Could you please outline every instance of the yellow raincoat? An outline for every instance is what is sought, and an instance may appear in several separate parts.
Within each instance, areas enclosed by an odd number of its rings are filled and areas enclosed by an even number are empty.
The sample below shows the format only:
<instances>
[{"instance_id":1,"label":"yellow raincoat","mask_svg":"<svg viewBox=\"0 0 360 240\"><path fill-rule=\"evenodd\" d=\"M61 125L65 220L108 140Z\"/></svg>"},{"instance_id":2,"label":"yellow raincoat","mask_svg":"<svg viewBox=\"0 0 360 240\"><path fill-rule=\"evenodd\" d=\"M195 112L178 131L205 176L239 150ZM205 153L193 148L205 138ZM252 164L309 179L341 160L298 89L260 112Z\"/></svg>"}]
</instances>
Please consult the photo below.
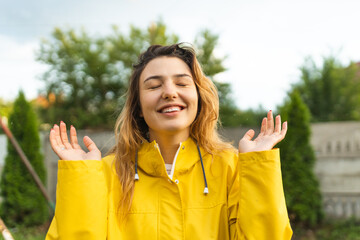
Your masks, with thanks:
<instances>
[{"instance_id":1,"label":"yellow raincoat","mask_svg":"<svg viewBox=\"0 0 360 240\"><path fill-rule=\"evenodd\" d=\"M173 177L171 180L166 171L163 159L155 142L142 144L138 154L139 179L136 183L133 202L126 223L119 225L117 219L120 189L119 183L112 163L115 156L107 156L101 161L90 160L80 161L59 161L56 212L45 240L61 239L72 240L96 240L161 239L167 240L176 239L201 239L205 240L216 239L278 240L291 239L292 231L289 223L283 190L278 149L268 151L240 154L230 151L224 151L213 156L206 154L201 148L209 191L208 195L204 194L204 179L199 154L195 142L190 138L181 144L176 160Z\"/></svg>"}]
</instances>

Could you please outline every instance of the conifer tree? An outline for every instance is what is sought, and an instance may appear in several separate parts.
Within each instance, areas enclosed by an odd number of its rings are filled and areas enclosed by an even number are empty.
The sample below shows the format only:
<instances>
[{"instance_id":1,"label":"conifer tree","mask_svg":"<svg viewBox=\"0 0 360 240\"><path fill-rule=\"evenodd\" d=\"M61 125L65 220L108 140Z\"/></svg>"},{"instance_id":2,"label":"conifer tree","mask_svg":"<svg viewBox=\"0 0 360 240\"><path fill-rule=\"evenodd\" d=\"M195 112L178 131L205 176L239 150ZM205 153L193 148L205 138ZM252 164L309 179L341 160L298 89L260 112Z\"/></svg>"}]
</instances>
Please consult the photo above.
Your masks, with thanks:
<instances>
[{"instance_id":1,"label":"conifer tree","mask_svg":"<svg viewBox=\"0 0 360 240\"><path fill-rule=\"evenodd\" d=\"M9 227L17 225L22 225L27 226L43 224L47 220L48 214L48 210L46 202L40 191L33 180L10 141L8 139L7 150L7 155L5 159L5 165L1 177L0 188L0 192L3 199L0 206L0 215ZM36 115L30 104L26 100L23 92L20 92L18 98L15 100L12 113L10 114L8 124L11 131L35 170L43 182L45 181L45 169L43 161L43 157L40 151L40 140Z\"/></svg>"},{"instance_id":2,"label":"conifer tree","mask_svg":"<svg viewBox=\"0 0 360 240\"><path fill-rule=\"evenodd\" d=\"M311 131L310 126L310 113L307 107L302 100L298 91L294 91L289 94L289 98L279 110L283 119L288 121L289 128L285 140L280 143L282 171L284 188L286 201L290 218L293 223L308 226L313 226L321 221L323 215L321 195L319 188L319 184L314 174L313 169L315 162L315 155L310 142Z\"/></svg>"}]
</instances>

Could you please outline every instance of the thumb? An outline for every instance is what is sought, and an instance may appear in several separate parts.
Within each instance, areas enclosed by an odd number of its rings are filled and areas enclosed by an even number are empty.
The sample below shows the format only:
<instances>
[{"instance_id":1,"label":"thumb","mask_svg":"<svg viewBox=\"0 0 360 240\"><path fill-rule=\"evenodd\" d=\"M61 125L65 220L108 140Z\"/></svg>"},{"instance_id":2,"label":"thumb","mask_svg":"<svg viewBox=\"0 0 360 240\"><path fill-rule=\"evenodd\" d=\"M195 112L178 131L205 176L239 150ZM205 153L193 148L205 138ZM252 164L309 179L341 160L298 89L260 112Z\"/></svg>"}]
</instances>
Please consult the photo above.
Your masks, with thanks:
<instances>
[{"instance_id":1,"label":"thumb","mask_svg":"<svg viewBox=\"0 0 360 240\"><path fill-rule=\"evenodd\" d=\"M247 131L243 137L244 141L245 140L251 141L254 136L255 136L255 131L252 129L251 129Z\"/></svg>"},{"instance_id":2,"label":"thumb","mask_svg":"<svg viewBox=\"0 0 360 240\"><path fill-rule=\"evenodd\" d=\"M85 145L89 151L93 151L95 150L99 151L96 145L90 138L91 137L85 136L83 139L83 141Z\"/></svg>"}]
</instances>

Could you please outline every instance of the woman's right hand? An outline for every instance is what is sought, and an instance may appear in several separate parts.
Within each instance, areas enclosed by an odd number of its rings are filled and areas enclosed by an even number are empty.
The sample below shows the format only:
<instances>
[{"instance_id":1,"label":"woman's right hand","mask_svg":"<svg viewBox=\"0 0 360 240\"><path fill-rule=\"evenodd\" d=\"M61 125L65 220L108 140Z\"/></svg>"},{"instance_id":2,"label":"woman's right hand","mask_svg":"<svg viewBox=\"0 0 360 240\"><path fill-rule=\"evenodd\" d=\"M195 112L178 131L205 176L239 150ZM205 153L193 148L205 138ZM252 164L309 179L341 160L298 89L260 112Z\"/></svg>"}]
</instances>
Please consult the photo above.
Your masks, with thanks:
<instances>
[{"instance_id":1,"label":"woman's right hand","mask_svg":"<svg viewBox=\"0 0 360 240\"><path fill-rule=\"evenodd\" d=\"M50 134L50 143L52 148L61 160L101 160L101 153L93 141L87 136L83 137L83 141L89 152L83 151L78 143L76 131L75 127L71 126L70 129L70 143L67 135L66 124L61 121L60 126L56 125L51 129Z\"/></svg>"}]
</instances>

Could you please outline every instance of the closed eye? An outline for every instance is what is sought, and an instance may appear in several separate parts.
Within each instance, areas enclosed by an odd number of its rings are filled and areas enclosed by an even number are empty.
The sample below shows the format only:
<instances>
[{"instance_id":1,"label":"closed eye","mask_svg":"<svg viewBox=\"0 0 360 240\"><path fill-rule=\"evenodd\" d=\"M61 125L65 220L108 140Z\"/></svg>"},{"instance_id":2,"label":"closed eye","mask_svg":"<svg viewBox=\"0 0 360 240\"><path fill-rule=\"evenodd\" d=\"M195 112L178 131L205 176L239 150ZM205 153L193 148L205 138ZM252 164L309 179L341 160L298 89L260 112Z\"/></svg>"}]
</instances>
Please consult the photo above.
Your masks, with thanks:
<instances>
[{"instance_id":1,"label":"closed eye","mask_svg":"<svg viewBox=\"0 0 360 240\"><path fill-rule=\"evenodd\" d=\"M157 85L153 86L150 86L149 89L156 89L160 87L162 85Z\"/></svg>"}]
</instances>

